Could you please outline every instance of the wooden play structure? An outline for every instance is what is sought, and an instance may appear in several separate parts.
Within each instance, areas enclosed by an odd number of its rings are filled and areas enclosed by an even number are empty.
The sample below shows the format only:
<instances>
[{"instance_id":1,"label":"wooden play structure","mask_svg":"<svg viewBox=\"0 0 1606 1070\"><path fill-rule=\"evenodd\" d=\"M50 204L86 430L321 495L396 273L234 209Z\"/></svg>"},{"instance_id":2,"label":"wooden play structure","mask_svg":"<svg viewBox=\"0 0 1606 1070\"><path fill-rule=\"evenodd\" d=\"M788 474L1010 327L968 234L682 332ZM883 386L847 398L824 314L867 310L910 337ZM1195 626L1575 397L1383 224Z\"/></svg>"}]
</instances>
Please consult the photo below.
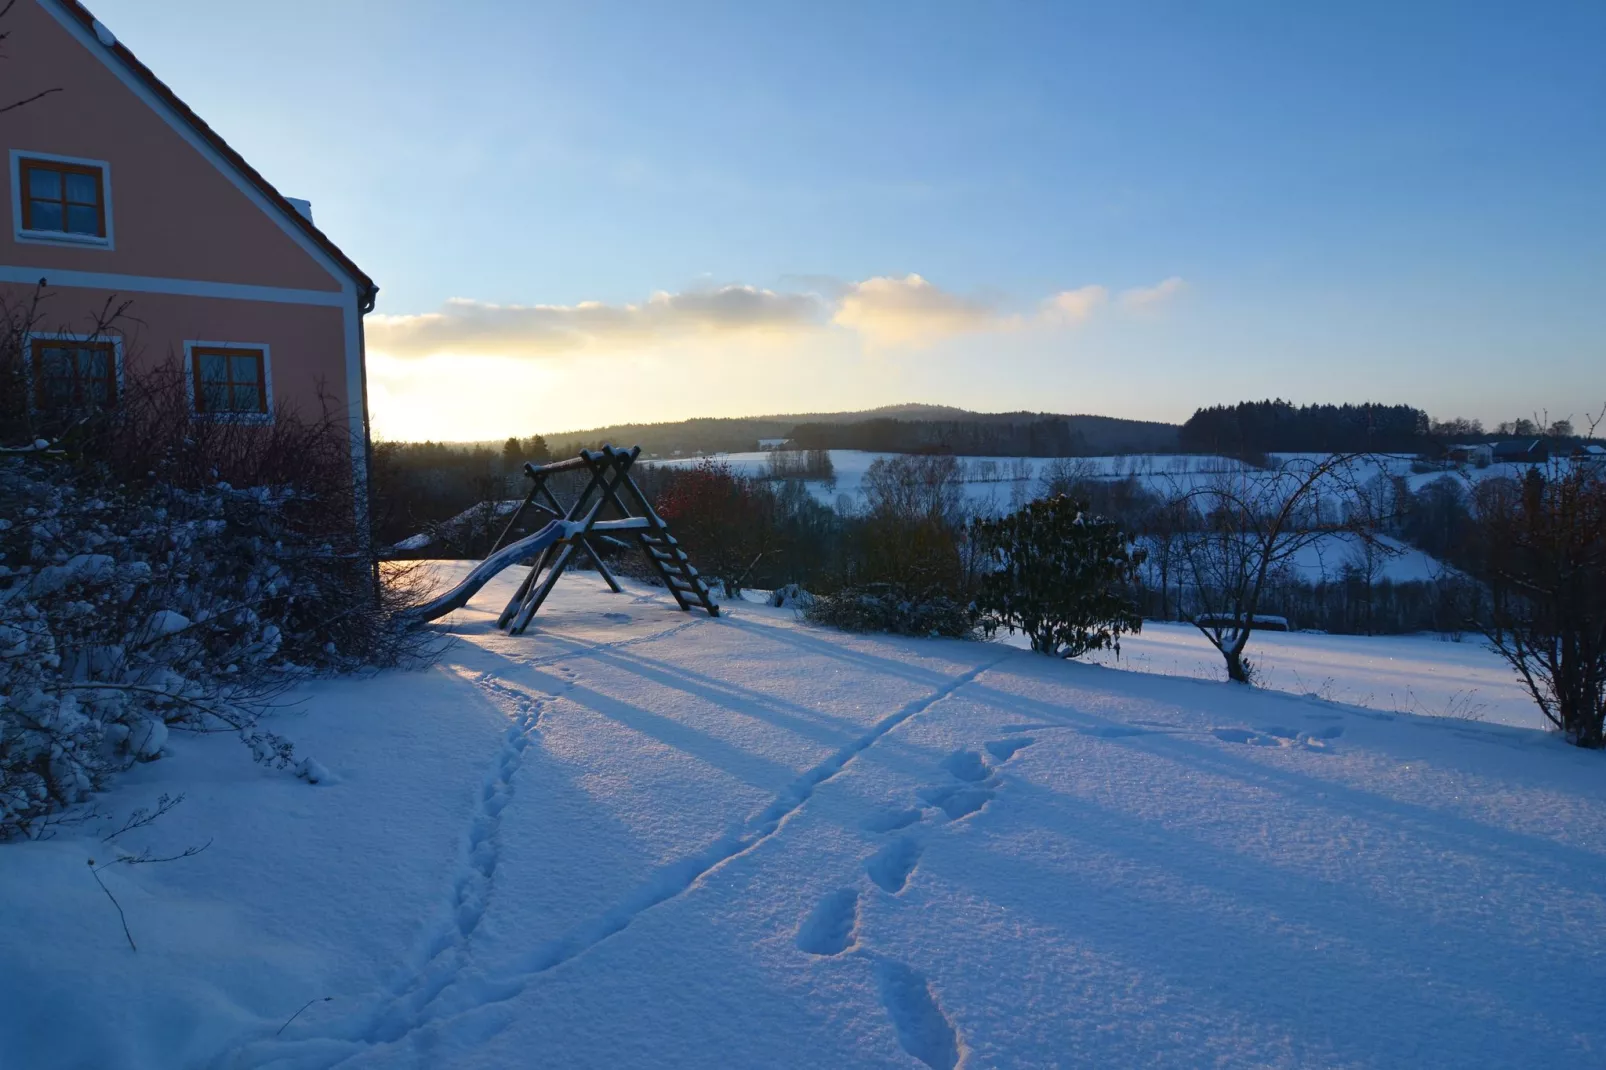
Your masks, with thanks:
<instances>
[{"instance_id":1,"label":"wooden play structure","mask_svg":"<svg viewBox=\"0 0 1606 1070\"><path fill-rule=\"evenodd\" d=\"M615 593L622 589L595 544L599 541L627 549L633 541L683 612L698 607L717 617L718 611L707 586L629 473L641 447L620 450L606 444L600 451L582 450L577 457L544 465L524 464L524 472L533 481L529 491L486 557L460 584L414 611L418 619L428 622L463 606L492 577L514 564L533 559L532 568L496 622L511 634L522 634L576 554L583 552ZM565 509L549 482L555 474L588 469L591 477L572 506ZM551 515L551 521L534 533L511 542L507 540L530 511ZM618 517L605 520L600 518L606 506L611 506Z\"/></svg>"}]
</instances>

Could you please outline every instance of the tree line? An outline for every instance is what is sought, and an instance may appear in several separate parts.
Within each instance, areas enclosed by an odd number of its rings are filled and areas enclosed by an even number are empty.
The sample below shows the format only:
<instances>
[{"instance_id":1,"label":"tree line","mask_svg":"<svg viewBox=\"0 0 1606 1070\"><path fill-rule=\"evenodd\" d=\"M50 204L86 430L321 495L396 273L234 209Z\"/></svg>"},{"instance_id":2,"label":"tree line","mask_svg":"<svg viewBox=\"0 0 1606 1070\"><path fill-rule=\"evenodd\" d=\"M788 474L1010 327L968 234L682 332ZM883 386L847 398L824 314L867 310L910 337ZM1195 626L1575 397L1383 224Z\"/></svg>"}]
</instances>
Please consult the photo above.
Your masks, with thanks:
<instances>
[{"instance_id":1,"label":"tree line","mask_svg":"<svg viewBox=\"0 0 1606 1070\"><path fill-rule=\"evenodd\" d=\"M880 418L849 423L802 423L791 430L791 445L804 450L840 449L892 453L928 453L1004 457L1064 457L1119 453L1160 452L1176 448L1176 428L1172 425L1101 417L1022 413L961 419L915 420Z\"/></svg>"},{"instance_id":2,"label":"tree line","mask_svg":"<svg viewBox=\"0 0 1606 1070\"><path fill-rule=\"evenodd\" d=\"M1296 406L1287 401L1275 399L1199 408L1181 427L1178 436L1182 449L1192 452L1209 452L1232 456L1273 453L1417 452L1431 426L1427 412L1409 405L1359 404L1319 404Z\"/></svg>"}]
</instances>

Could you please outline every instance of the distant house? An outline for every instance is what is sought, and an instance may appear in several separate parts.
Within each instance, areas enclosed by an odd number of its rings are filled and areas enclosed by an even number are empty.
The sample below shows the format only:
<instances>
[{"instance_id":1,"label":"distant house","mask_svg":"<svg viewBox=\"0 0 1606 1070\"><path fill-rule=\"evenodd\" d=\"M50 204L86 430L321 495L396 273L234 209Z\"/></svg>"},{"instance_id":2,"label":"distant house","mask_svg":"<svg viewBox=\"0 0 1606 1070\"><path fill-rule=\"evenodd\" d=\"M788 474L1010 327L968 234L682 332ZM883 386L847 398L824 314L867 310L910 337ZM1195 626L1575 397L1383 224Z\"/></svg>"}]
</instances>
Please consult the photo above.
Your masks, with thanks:
<instances>
[{"instance_id":1,"label":"distant house","mask_svg":"<svg viewBox=\"0 0 1606 1070\"><path fill-rule=\"evenodd\" d=\"M1543 439L1521 439L1498 442L1492 446L1493 461L1503 463L1543 463L1549 459L1549 448Z\"/></svg>"},{"instance_id":2,"label":"distant house","mask_svg":"<svg viewBox=\"0 0 1606 1070\"><path fill-rule=\"evenodd\" d=\"M1606 469L1606 446L1595 443L1589 443L1576 446L1573 451L1572 456L1575 462L1599 469Z\"/></svg>"},{"instance_id":3,"label":"distant house","mask_svg":"<svg viewBox=\"0 0 1606 1070\"><path fill-rule=\"evenodd\" d=\"M1488 444L1458 444L1447 447L1446 458L1452 462L1459 464L1471 464L1477 467L1485 467L1492 463L1494 454L1493 447Z\"/></svg>"},{"instance_id":4,"label":"distant house","mask_svg":"<svg viewBox=\"0 0 1606 1070\"><path fill-rule=\"evenodd\" d=\"M20 0L7 10L6 102L49 91L3 116L10 163L4 174L13 226L0 251L0 296L13 310L27 307L42 280L47 296L23 345L29 407L117 407L128 370L181 361L195 417L266 423L290 408L316 416L328 404L351 429L353 478L361 485L366 473L367 428L363 316L373 308L377 287L313 222L310 203L284 197L75 0ZM96 329L107 302L130 302L127 328Z\"/></svg>"},{"instance_id":5,"label":"distant house","mask_svg":"<svg viewBox=\"0 0 1606 1070\"><path fill-rule=\"evenodd\" d=\"M790 439L784 438L762 438L758 440L759 450L768 451L784 449Z\"/></svg>"}]
</instances>

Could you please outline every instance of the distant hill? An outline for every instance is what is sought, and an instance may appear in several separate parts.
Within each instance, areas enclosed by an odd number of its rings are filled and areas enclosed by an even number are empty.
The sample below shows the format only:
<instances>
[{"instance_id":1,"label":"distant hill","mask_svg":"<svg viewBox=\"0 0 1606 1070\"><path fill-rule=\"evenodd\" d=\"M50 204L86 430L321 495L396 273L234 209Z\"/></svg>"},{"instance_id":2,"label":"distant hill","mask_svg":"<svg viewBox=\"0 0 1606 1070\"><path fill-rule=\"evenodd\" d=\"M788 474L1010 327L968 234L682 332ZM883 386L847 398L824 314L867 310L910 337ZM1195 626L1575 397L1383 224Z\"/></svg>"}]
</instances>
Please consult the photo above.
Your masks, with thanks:
<instances>
[{"instance_id":1,"label":"distant hill","mask_svg":"<svg viewBox=\"0 0 1606 1070\"><path fill-rule=\"evenodd\" d=\"M1099 416L1018 412L919 419L893 419L877 417L851 422L811 422L797 425L790 436L800 449L855 449L882 452L935 452L977 456L1023 456L1050 457L1163 452L1176 449L1179 429L1176 425Z\"/></svg>"},{"instance_id":2,"label":"distant hill","mask_svg":"<svg viewBox=\"0 0 1606 1070\"><path fill-rule=\"evenodd\" d=\"M1176 448L1177 425L1099 416L1040 413L979 413L951 406L903 404L853 412L785 414L732 418L703 418L652 424L627 424L544 435L555 456L606 443L640 445L646 454L661 456L757 450L760 439L794 439L803 448L867 449L894 452L938 451L993 456L1055 456L1104 453L1153 452Z\"/></svg>"}]
</instances>

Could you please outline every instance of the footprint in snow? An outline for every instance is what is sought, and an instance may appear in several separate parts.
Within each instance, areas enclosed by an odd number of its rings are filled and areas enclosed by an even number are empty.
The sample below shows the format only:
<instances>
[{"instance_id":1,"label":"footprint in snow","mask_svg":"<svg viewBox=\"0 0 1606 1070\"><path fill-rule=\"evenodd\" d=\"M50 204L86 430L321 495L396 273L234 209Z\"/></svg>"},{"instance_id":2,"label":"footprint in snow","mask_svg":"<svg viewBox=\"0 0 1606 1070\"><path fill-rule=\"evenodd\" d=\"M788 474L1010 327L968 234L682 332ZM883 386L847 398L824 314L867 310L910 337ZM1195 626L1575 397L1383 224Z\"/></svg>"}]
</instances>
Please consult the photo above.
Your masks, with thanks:
<instances>
[{"instance_id":1,"label":"footprint in snow","mask_svg":"<svg viewBox=\"0 0 1606 1070\"><path fill-rule=\"evenodd\" d=\"M1106 725L1108 726L1081 727L1076 730L1081 734L1097 738L1114 739L1133 737L1151 734L1151 730L1146 728L1127 725Z\"/></svg>"},{"instance_id":2,"label":"footprint in snow","mask_svg":"<svg viewBox=\"0 0 1606 1070\"><path fill-rule=\"evenodd\" d=\"M896 1032L900 1044L906 1052L935 1070L951 1070L958 1065L960 1054L959 1038L954 1026L935 999L926 978L903 963L883 959L877 963L876 974L881 997Z\"/></svg>"},{"instance_id":3,"label":"footprint in snow","mask_svg":"<svg viewBox=\"0 0 1606 1070\"><path fill-rule=\"evenodd\" d=\"M1020 737L987 742L984 747L999 762L1007 762L1019 751L1032 745L1036 740L1029 737Z\"/></svg>"},{"instance_id":4,"label":"footprint in snow","mask_svg":"<svg viewBox=\"0 0 1606 1070\"><path fill-rule=\"evenodd\" d=\"M886 892L897 895L905 888L923 850L922 846L911 837L905 836L895 840L868 861L866 870L871 879Z\"/></svg>"},{"instance_id":5,"label":"footprint in snow","mask_svg":"<svg viewBox=\"0 0 1606 1070\"><path fill-rule=\"evenodd\" d=\"M960 780L973 783L983 781L990 775L991 771L977 752L962 749L953 753L941 763L941 767L951 775Z\"/></svg>"},{"instance_id":6,"label":"footprint in snow","mask_svg":"<svg viewBox=\"0 0 1606 1070\"><path fill-rule=\"evenodd\" d=\"M1342 736L1342 728L1334 726L1311 733L1303 733L1277 726L1270 726L1257 731L1244 728L1214 728L1211 735L1224 742L1267 748L1300 749L1320 752L1328 750L1328 741Z\"/></svg>"},{"instance_id":7,"label":"footprint in snow","mask_svg":"<svg viewBox=\"0 0 1606 1070\"><path fill-rule=\"evenodd\" d=\"M924 817L924 812L916 807L899 811L889 811L873 815L862 822L861 827L870 832L885 833L900 830L918 822Z\"/></svg>"},{"instance_id":8,"label":"footprint in snow","mask_svg":"<svg viewBox=\"0 0 1606 1070\"><path fill-rule=\"evenodd\" d=\"M1279 746L1278 741L1273 737L1260 734L1250 729L1236 728L1217 728L1212 730L1212 734L1218 739L1224 742L1266 747Z\"/></svg>"},{"instance_id":9,"label":"footprint in snow","mask_svg":"<svg viewBox=\"0 0 1606 1070\"><path fill-rule=\"evenodd\" d=\"M858 921L858 891L850 887L838 890L823 898L799 928L796 939L796 946L806 953L823 957L838 956L854 944Z\"/></svg>"},{"instance_id":10,"label":"footprint in snow","mask_svg":"<svg viewBox=\"0 0 1606 1070\"><path fill-rule=\"evenodd\" d=\"M921 789L918 794L923 801L942 810L950 820L958 820L980 810L996 796L988 783L973 785L948 785Z\"/></svg>"}]
</instances>

